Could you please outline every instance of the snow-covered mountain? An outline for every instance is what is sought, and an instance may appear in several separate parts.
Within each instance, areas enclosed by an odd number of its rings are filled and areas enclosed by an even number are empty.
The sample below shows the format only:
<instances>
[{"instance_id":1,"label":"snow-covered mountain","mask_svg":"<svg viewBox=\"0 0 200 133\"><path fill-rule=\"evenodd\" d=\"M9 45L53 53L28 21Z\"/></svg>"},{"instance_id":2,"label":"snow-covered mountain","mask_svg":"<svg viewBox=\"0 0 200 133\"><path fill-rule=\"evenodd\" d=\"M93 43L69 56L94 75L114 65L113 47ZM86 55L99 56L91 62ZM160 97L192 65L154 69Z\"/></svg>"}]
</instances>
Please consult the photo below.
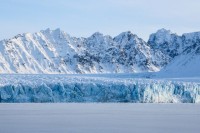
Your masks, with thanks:
<instances>
[{"instance_id":1,"label":"snow-covered mountain","mask_svg":"<svg viewBox=\"0 0 200 133\"><path fill-rule=\"evenodd\" d=\"M120 73L139 72L143 72L158 71L169 62L169 58L161 52L157 50L152 49L147 43L136 35L132 34L130 31L124 32L113 38L110 36L104 36L103 34L96 32L91 36L87 38L80 38L72 37L63 31L59 29L53 30L47 29L36 33L31 34L31 33L20 34L10 39L1 41L0 44L0 72L3 73Z\"/></svg>"},{"instance_id":2,"label":"snow-covered mountain","mask_svg":"<svg viewBox=\"0 0 200 133\"><path fill-rule=\"evenodd\" d=\"M172 58L173 58L181 53L182 49L181 45L182 43L182 39L177 34L173 33L169 30L163 29L158 30L156 33L151 34L149 39L148 42L148 43L151 47L151 48L161 51L166 55L167 55Z\"/></svg>"},{"instance_id":3,"label":"snow-covered mountain","mask_svg":"<svg viewBox=\"0 0 200 133\"><path fill-rule=\"evenodd\" d=\"M185 76L200 76L200 32L196 32L194 33L190 33L184 34L180 37L178 37L182 39L182 42L180 46L182 47L181 53L176 57L167 65L165 69L161 70L161 74L180 77Z\"/></svg>"},{"instance_id":4,"label":"snow-covered mountain","mask_svg":"<svg viewBox=\"0 0 200 133\"><path fill-rule=\"evenodd\" d=\"M199 47L200 43L199 40L200 36L200 32L188 33L181 35L183 36L179 36L176 34L171 32L170 30L160 29L155 33L151 34L149 39L148 42L148 43L151 47L151 48L159 50L165 54L170 56L172 58L177 57L175 56L181 55L184 51L188 51L187 53L191 52L192 49L198 45Z\"/></svg>"},{"instance_id":5,"label":"snow-covered mountain","mask_svg":"<svg viewBox=\"0 0 200 133\"><path fill-rule=\"evenodd\" d=\"M190 71L191 67L195 74L199 70L200 52L200 32L190 33L184 34L180 36L168 30L162 29L158 30L157 32L150 35L148 42L146 42L130 31L124 32L113 38L107 35L106 36L98 32L95 33L87 38L81 38L71 37L70 35L59 29L53 30L48 29L33 33L28 33L20 34L10 39L0 41L0 73L46 73L48 74L59 73L123 73L156 72L162 70L162 72L173 73L175 72L180 73Z\"/></svg>"}]
</instances>

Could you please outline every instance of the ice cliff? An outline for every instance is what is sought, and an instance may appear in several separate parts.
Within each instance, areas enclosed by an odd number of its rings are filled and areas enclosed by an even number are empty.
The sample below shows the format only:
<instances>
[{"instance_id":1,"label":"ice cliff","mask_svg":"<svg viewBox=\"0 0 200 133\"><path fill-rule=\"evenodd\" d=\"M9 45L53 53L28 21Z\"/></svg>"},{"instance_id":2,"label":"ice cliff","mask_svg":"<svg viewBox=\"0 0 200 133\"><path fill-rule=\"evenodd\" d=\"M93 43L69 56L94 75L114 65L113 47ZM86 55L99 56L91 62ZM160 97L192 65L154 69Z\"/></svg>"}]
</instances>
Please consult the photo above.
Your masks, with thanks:
<instances>
[{"instance_id":1,"label":"ice cliff","mask_svg":"<svg viewBox=\"0 0 200 133\"><path fill-rule=\"evenodd\" d=\"M200 82L194 82L192 81L188 82L170 79L156 79L134 78L133 79L131 75L127 76L119 76L115 75L109 76L92 76L60 75L4 75L0 77L0 102L123 102L146 103L200 103Z\"/></svg>"}]
</instances>

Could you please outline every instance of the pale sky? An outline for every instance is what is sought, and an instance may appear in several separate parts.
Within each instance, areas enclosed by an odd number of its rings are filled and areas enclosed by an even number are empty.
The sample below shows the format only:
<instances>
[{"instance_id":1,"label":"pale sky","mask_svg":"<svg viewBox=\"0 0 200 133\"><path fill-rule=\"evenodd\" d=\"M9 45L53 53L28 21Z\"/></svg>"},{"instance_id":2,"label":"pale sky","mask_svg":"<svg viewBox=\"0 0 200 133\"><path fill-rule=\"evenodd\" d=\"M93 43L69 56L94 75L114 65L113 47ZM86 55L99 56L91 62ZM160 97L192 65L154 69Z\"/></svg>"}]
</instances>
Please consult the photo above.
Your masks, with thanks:
<instances>
[{"instance_id":1,"label":"pale sky","mask_svg":"<svg viewBox=\"0 0 200 133\"><path fill-rule=\"evenodd\" d=\"M197 31L200 31L200 0L0 0L0 39L9 38L14 36L19 33L30 32L32 33L49 28L52 29L60 28L69 34L73 36L80 37L87 37L97 31L107 35L115 36L122 32L126 31L130 31L135 34L147 41L150 34L162 28L169 29L173 32L179 34Z\"/></svg>"}]
</instances>

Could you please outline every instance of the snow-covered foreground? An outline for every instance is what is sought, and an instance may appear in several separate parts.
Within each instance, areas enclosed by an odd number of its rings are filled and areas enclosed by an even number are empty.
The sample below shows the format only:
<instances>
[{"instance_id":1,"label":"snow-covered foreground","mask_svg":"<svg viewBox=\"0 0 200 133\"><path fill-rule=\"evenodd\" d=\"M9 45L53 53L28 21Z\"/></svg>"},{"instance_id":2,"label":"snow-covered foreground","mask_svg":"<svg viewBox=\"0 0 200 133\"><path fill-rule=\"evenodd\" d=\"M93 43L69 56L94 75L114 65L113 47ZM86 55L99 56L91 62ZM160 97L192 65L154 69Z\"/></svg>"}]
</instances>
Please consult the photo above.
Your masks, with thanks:
<instances>
[{"instance_id":1,"label":"snow-covered foreground","mask_svg":"<svg viewBox=\"0 0 200 133\"><path fill-rule=\"evenodd\" d=\"M200 104L118 104L94 104L90 103L85 104L75 103L77 104L67 104L0 104L0 132L3 133L135 133L199 133L200 129L199 123L200 123Z\"/></svg>"},{"instance_id":2,"label":"snow-covered foreground","mask_svg":"<svg viewBox=\"0 0 200 133\"><path fill-rule=\"evenodd\" d=\"M119 74L104 74L100 75L0 75L0 102L123 102L160 103L200 103L200 78L159 78L159 79L151 75L147 75ZM147 78L151 77L151 79Z\"/></svg>"}]
</instances>

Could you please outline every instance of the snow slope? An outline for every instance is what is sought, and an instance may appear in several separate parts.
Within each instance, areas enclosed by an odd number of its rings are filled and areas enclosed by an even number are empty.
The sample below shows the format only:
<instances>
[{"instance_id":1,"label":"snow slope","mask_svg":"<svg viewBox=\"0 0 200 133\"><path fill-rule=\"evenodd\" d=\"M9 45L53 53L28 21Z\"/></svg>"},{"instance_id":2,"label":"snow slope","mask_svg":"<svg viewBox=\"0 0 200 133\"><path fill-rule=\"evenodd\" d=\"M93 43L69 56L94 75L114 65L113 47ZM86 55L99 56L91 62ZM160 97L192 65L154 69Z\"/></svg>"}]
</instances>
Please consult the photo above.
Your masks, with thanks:
<instances>
[{"instance_id":1,"label":"snow slope","mask_svg":"<svg viewBox=\"0 0 200 133\"><path fill-rule=\"evenodd\" d=\"M172 61L165 69L161 70L158 74L159 74L166 77L166 76L169 77L185 77L200 76L200 56L193 53L189 53L191 54L186 54L186 55L184 54L179 56Z\"/></svg>"},{"instance_id":2,"label":"snow slope","mask_svg":"<svg viewBox=\"0 0 200 133\"><path fill-rule=\"evenodd\" d=\"M199 76L199 69L200 37L200 32L187 33L180 36L165 29L161 29L150 35L148 42L146 42L130 31L124 32L113 38L111 36L100 34L102 33L97 32L87 38L80 38L72 37L65 32L59 29L53 30L47 29L34 33L28 33L20 34L10 39L0 41L0 73L41 74L63 74L108 73L129 73L152 72L157 72L161 70L167 74L171 73L179 75L182 73Z\"/></svg>"},{"instance_id":3,"label":"snow slope","mask_svg":"<svg viewBox=\"0 0 200 133\"><path fill-rule=\"evenodd\" d=\"M115 75L49 75L0 75L0 102L130 102L153 103L200 103L200 78L197 78L197 80L191 79L157 79L137 78L130 74L126 75L125 74L119 75L113 74Z\"/></svg>"},{"instance_id":4,"label":"snow slope","mask_svg":"<svg viewBox=\"0 0 200 133\"><path fill-rule=\"evenodd\" d=\"M130 31L124 32L113 38L109 36L104 36L103 34L96 32L91 36L87 38L80 38L72 37L63 31L59 29L53 30L48 29L35 33L28 33L20 34L10 39L0 41L0 72L3 73L43 73L47 74L64 73L70 74L75 73L114 73L147 72L158 71L169 62L169 57L165 56L162 52L151 49L149 45L144 41L136 35L132 34Z\"/></svg>"},{"instance_id":5,"label":"snow slope","mask_svg":"<svg viewBox=\"0 0 200 133\"><path fill-rule=\"evenodd\" d=\"M200 32L193 32L195 33L190 33L184 34L181 36L182 40L181 46L182 48L179 55L177 55L163 70L162 69L160 73L162 76L175 77L173 76L180 77L185 77L200 76Z\"/></svg>"}]
</instances>

